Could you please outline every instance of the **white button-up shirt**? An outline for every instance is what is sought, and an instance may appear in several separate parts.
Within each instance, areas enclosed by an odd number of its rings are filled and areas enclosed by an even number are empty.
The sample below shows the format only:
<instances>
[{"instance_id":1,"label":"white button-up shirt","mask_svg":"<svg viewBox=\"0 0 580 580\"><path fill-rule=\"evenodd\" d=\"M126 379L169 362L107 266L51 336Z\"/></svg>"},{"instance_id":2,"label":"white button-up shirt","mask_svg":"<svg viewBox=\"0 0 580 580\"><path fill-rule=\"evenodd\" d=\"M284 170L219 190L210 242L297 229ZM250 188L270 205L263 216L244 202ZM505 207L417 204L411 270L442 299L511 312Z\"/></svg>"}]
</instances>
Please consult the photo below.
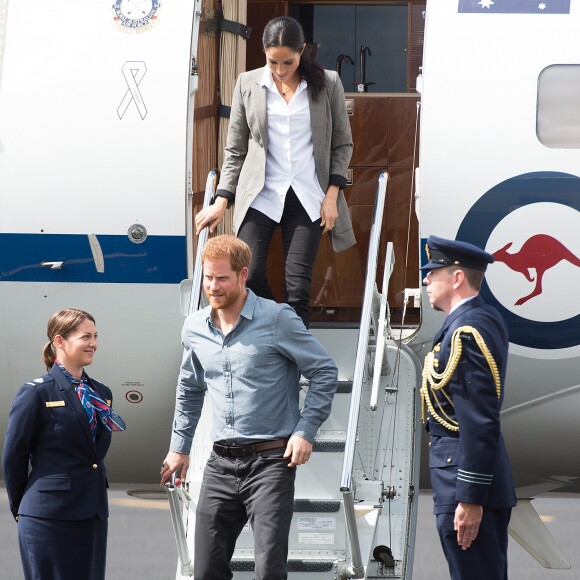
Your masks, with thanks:
<instances>
[{"instance_id":1,"label":"white button-up shirt","mask_svg":"<svg viewBox=\"0 0 580 580\"><path fill-rule=\"evenodd\" d=\"M250 206L277 222L281 221L287 190L292 187L302 205L313 222L320 218L320 208L325 195L318 181L315 168L307 84L305 80L301 81L288 104L279 93L267 64L260 84L267 89L268 148L267 152L265 182L264 187Z\"/></svg>"}]
</instances>

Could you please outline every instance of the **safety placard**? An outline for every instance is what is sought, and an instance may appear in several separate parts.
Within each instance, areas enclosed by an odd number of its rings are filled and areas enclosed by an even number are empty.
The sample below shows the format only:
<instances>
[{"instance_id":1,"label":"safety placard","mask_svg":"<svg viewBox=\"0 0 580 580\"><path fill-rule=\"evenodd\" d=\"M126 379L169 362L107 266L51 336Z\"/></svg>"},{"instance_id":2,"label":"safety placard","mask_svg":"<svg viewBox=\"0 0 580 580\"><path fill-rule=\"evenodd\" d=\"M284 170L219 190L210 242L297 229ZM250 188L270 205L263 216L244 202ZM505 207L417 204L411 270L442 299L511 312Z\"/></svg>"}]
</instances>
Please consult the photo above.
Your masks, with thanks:
<instances>
[{"instance_id":1,"label":"safety placard","mask_svg":"<svg viewBox=\"0 0 580 580\"><path fill-rule=\"evenodd\" d=\"M301 544L334 544L334 533L298 533L298 542Z\"/></svg>"},{"instance_id":2,"label":"safety placard","mask_svg":"<svg viewBox=\"0 0 580 580\"><path fill-rule=\"evenodd\" d=\"M298 530L336 530L336 518L332 517L298 517L297 520L297 526Z\"/></svg>"}]
</instances>

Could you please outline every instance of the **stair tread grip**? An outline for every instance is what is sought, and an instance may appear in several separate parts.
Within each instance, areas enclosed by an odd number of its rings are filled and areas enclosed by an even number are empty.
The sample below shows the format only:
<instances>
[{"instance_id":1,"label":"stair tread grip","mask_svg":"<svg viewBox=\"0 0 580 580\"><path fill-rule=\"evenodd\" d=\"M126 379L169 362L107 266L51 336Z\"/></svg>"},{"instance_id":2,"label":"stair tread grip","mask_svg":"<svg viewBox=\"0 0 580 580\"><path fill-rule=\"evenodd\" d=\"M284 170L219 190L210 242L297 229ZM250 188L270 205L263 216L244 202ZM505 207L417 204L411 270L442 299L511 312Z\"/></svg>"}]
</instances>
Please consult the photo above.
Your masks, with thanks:
<instances>
[{"instance_id":1,"label":"stair tread grip","mask_svg":"<svg viewBox=\"0 0 580 580\"><path fill-rule=\"evenodd\" d=\"M287 568L288 572L326 572L332 570L334 566L334 561L321 559L315 560L289 559L287 563ZM237 558L232 558L230 565L231 570L240 572L247 571L254 571L255 564L254 560Z\"/></svg>"}]
</instances>

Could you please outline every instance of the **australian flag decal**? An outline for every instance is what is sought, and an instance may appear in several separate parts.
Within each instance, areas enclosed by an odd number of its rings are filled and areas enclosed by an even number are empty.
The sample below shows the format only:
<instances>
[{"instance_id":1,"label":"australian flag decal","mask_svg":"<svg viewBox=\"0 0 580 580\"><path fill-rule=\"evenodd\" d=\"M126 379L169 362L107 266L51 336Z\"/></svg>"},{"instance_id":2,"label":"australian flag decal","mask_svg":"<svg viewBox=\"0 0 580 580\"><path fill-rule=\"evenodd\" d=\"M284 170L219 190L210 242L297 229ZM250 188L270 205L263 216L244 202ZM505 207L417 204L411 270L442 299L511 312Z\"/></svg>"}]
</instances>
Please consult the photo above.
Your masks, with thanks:
<instances>
[{"instance_id":1,"label":"australian flag decal","mask_svg":"<svg viewBox=\"0 0 580 580\"><path fill-rule=\"evenodd\" d=\"M480 13L489 14L493 13L514 14L570 14L570 0L459 0L458 13Z\"/></svg>"}]
</instances>

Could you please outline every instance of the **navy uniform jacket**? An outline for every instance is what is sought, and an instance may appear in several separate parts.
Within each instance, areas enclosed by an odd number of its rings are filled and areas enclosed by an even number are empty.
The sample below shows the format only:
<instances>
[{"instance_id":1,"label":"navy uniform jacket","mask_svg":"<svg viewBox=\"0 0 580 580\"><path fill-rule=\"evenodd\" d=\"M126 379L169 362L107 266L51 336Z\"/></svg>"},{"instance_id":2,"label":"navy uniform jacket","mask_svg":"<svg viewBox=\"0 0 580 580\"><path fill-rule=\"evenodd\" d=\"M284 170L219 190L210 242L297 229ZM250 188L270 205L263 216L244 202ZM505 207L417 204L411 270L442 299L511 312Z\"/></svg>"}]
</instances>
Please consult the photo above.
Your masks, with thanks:
<instances>
[{"instance_id":1,"label":"navy uniform jacket","mask_svg":"<svg viewBox=\"0 0 580 580\"><path fill-rule=\"evenodd\" d=\"M462 327L473 327L484 341L483 352L475 333L466 328L459 333L461 350L456 367L443 390L433 390L431 385L427 386L431 406L427 428L431 434L430 451L430 471L436 514L454 512L459 501L482 505L486 510L514 507L516 501L510 465L500 430L500 412L503 399L508 349L508 334L504 321L495 309L477 296L460 306L448 316L433 342L434 373L444 374L452 357L452 338L455 331ZM488 358L495 362L497 385ZM490 357L486 358L484 352L486 348Z\"/></svg>"},{"instance_id":2,"label":"navy uniform jacket","mask_svg":"<svg viewBox=\"0 0 580 580\"><path fill-rule=\"evenodd\" d=\"M84 520L97 516L102 519L108 517L107 486L106 470L103 461L111 442L111 432L99 424L96 444L90 432L87 416L72 385L55 364L49 373L22 386L16 396L9 417L2 461L10 508L14 516L21 515L62 520ZM88 379L90 386L108 403L113 398L110 389L97 381Z\"/></svg>"}]
</instances>

